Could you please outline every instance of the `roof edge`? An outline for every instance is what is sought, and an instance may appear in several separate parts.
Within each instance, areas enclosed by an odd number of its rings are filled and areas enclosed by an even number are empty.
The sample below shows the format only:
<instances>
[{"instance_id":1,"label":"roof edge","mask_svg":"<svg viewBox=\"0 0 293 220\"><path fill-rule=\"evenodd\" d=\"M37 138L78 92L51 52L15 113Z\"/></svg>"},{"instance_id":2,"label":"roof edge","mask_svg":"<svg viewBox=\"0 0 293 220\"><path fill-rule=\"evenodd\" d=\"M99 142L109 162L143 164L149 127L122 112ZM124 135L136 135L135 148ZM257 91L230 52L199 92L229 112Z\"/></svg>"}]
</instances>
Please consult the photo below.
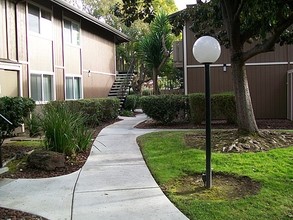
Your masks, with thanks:
<instances>
[{"instance_id":1,"label":"roof edge","mask_svg":"<svg viewBox=\"0 0 293 220\"><path fill-rule=\"evenodd\" d=\"M117 38L117 43L129 42L131 39L130 37L116 29L107 24L100 21L96 18L91 15L84 12L74 7L68 3L62 0L50 0L51 2L56 4L70 11L87 20L97 25L114 34Z\"/></svg>"}]
</instances>

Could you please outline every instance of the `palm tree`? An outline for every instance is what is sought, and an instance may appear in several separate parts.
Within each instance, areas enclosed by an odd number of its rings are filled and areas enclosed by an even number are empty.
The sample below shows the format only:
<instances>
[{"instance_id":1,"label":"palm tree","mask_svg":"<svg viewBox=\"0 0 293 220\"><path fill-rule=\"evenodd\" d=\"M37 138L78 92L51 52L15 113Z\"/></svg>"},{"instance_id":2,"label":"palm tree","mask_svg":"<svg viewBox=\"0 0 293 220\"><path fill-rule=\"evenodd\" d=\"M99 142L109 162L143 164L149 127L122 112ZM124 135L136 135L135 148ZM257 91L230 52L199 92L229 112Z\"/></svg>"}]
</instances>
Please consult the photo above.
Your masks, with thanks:
<instances>
[{"instance_id":1,"label":"palm tree","mask_svg":"<svg viewBox=\"0 0 293 220\"><path fill-rule=\"evenodd\" d=\"M152 70L153 86L153 94L159 94L158 81L158 76L161 70L164 66L171 55L172 41L171 26L169 22L168 15L163 12L160 12L153 21L150 25L150 33L144 36L139 44L140 54L143 60L148 67Z\"/></svg>"}]
</instances>

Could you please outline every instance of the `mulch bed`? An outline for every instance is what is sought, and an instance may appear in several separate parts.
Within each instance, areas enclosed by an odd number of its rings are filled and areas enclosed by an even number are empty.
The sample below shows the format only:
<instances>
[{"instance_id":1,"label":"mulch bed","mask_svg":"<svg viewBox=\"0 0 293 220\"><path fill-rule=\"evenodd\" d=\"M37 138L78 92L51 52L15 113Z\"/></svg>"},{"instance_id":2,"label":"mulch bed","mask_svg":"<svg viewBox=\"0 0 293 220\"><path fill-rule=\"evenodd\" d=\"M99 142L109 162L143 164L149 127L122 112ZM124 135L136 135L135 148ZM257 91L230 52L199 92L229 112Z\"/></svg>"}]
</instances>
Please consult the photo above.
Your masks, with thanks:
<instances>
[{"instance_id":1,"label":"mulch bed","mask_svg":"<svg viewBox=\"0 0 293 220\"><path fill-rule=\"evenodd\" d=\"M10 178L14 179L25 178L31 179L38 178L45 178L59 176L69 174L74 172L78 170L83 166L87 159L91 149L90 147L86 152L83 152L76 154L75 158L68 158L65 164L65 168L59 168L55 170L51 171L47 171L39 170L25 166L19 168L16 172L10 173L9 172L2 174L0 174L0 178ZM20 211L4 208L0 207L0 220L47 220L45 218L28 213ZM22 154L24 149L18 146L12 147L8 147L2 146L2 151L4 160L7 160L8 158L18 154ZM119 121L119 119L112 121L108 123L104 123L99 126L95 128L93 139L95 139L101 130L105 127L115 122ZM29 151L34 148L27 148L27 146L24 150Z\"/></svg>"},{"instance_id":2,"label":"mulch bed","mask_svg":"<svg viewBox=\"0 0 293 220\"><path fill-rule=\"evenodd\" d=\"M151 119L149 119L137 125L136 128L147 129L159 128L160 129L204 129L206 124L202 123L201 125L195 125L189 122L176 122L165 125L159 122L157 122ZM293 129L293 121L282 119L262 119L256 121L259 129L289 129L287 130ZM235 129L238 127L235 125L227 124L225 120L216 120L212 121L212 129Z\"/></svg>"}]
</instances>

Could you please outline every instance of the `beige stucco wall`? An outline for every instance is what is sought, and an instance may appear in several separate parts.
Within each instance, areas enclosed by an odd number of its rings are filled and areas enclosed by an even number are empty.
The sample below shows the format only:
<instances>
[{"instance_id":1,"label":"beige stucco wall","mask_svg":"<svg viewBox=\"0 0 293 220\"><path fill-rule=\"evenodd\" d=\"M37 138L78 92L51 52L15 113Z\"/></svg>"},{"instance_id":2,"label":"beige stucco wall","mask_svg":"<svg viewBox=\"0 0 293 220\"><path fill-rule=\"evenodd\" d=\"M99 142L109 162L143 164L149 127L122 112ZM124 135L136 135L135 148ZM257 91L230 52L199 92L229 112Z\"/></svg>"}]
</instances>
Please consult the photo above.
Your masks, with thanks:
<instances>
[{"instance_id":1,"label":"beige stucco wall","mask_svg":"<svg viewBox=\"0 0 293 220\"><path fill-rule=\"evenodd\" d=\"M110 89L115 78L115 45L113 35L94 24L56 5L53 8L51 2L44 0L34 0L30 1L51 10L52 8L53 35L51 39L27 32L27 1L22 1L16 2L12 0L0 0L0 59L5 59L14 61L20 65L22 70L20 75L22 80L21 86L23 96L29 96L29 81L31 72L46 72L54 74L54 90L56 99L64 99L64 80L67 74L73 75L75 74L81 76L83 89L84 98L97 97L106 97ZM80 46L65 45L63 39L63 16L73 20L80 24L81 30L81 41ZM87 74L90 69L91 73Z\"/></svg>"},{"instance_id":2,"label":"beige stucco wall","mask_svg":"<svg viewBox=\"0 0 293 220\"><path fill-rule=\"evenodd\" d=\"M83 63L82 67L83 71L84 96L85 98L102 97L107 97L110 89L115 79L115 44L111 41L107 39L102 33L99 33L99 30L93 29L90 26L86 28L84 24L82 27L85 27L82 31L81 43L82 47L82 59ZM101 36L96 35L101 34Z\"/></svg>"},{"instance_id":3,"label":"beige stucco wall","mask_svg":"<svg viewBox=\"0 0 293 220\"><path fill-rule=\"evenodd\" d=\"M32 70L36 70L49 72L53 72L53 61L52 40L44 38L31 34L29 34L29 53L30 69Z\"/></svg>"},{"instance_id":4,"label":"beige stucco wall","mask_svg":"<svg viewBox=\"0 0 293 220\"><path fill-rule=\"evenodd\" d=\"M96 35L95 34L85 30L82 30L82 51L83 69L91 70L93 71L107 73L112 73L112 75L115 71L115 66L114 62L115 54L115 47L114 43L106 39Z\"/></svg>"}]
</instances>

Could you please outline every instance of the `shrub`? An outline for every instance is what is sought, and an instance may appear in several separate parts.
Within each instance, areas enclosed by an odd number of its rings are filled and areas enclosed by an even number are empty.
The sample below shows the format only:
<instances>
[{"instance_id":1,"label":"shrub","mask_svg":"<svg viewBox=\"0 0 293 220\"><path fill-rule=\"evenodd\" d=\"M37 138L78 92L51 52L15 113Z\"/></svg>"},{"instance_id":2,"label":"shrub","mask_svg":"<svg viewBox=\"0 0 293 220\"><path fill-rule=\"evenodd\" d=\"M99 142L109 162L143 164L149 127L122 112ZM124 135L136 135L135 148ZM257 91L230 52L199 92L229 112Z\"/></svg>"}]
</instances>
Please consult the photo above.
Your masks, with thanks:
<instances>
[{"instance_id":1,"label":"shrub","mask_svg":"<svg viewBox=\"0 0 293 220\"><path fill-rule=\"evenodd\" d=\"M88 147L91 140L91 134L84 124L85 120L83 116L76 112L72 112L64 102L54 102L54 104L50 103L44 106L43 111L43 116L42 125L45 136L45 143L46 149L66 154L67 155L71 155Z\"/></svg>"},{"instance_id":2,"label":"shrub","mask_svg":"<svg viewBox=\"0 0 293 220\"><path fill-rule=\"evenodd\" d=\"M181 95L162 95L160 96L147 96L141 97L140 102L141 100L141 106L145 114L155 120L161 122L165 124L167 124L171 122L176 118L180 111L180 110L185 109L186 103L186 97Z\"/></svg>"},{"instance_id":3,"label":"shrub","mask_svg":"<svg viewBox=\"0 0 293 220\"><path fill-rule=\"evenodd\" d=\"M137 107L139 104L139 100L140 96L136 95L128 95L126 98L123 108L123 109L131 111L134 111Z\"/></svg>"},{"instance_id":4,"label":"shrub","mask_svg":"<svg viewBox=\"0 0 293 220\"><path fill-rule=\"evenodd\" d=\"M134 115L134 113L132 111L128 110L123 110L120 112L120 116L131 117L135 116Z\"/></svg>"},{"instance_id":5,"label":"shrub","mask_svg":"<svg viewBox=\"0 0 293 220\"><path fill-rule=\"evenodd\" d=\"M236 105L235 101L235 97L233 93L222 93L220 94L216 94L212 95L211 99L212 107L212 115L215 115L216 118L219 118L224 117L227 121L227 123L232 124L236 124L237 122Z\"/></svg>"},{"instance_id":6,"label":"shrub","mask_svg":"<svg viewBox=\"0 0 293 220\"><path fill-rule=\"evenodd\" d=\"M23 123L26 117L33 111L35 107L35 103L32 99L28 98L20 97L9 97L5 96L7 97L1 97L0 100L0 113L12 123L12 125L8 123L1 117L0 118L0 145L6 137L11 135L13 131Z\"/></svg>"},{"instance_id":7,"label":"shrub","mask_svg":"<svg viewBox=\"0 0 293 220\"><path fill-rule=\"evenodd\" d=\"M211 97L211 106L212 110L211 114L213 119L226 119L227 123L234 124L236 123L236 117L237 119L236 110L235 97L233 93L222 93L218 94L213 94ZM193 94L190 94L189 97L190 113L192 122L196 124L201 124L205 119L205 95L202 93L197 93Z\"/></svg>"},{"instance_id":8,"label":"shrub","mask_svg":"<svg viewBox=\"0 0 293 220\"><path fill-rule=\"evenodd\" d=\"M200 93L196 93L194 94L190 94L189 97L189 101L190 113L191 121L196 124L201 124L205 119L205 98L204 94Z\"/></svg>"},{"instance_id":9,"label":"shrub","mask_svg":"<svg viewBox=\"0 0 293 220\"><path fill-rule=\"evenodd\" d=\"M41 135L41 120L40 116L35 113L32 113L31 116L26 118L25 121L26 128L29 132L29 136L31 137L35 137Z\"/></svg>"},{"instance_id":10,"label":"shrub","mask_svg":"<svg viewBox=\"0 0 293 220\"><path fill-rule=\"evenodd\" d=\"M153 92L151 91L153 90L147 89L143 90L142 91L142 96L148 96L152 95Z\"/></svg>"},{"instance_id":11,"label":"shrub","mask_svg":"<svg viewBox=\"0 0 293 220\"><path fill-rule=\"evenodd\" d=\"M115 119L117 118L119 114L120 104L120 100L116 98L101 98L99 99L94 99L94 101L98 101L101 105L100 108L101 116L100 120L104 122Z\"/></svg>"},{"instance_id":12,"label":"shrub","mask_svg":"<svg viewBox=\"0 0 293 220\"><path fill-rule=\"evenodd\" d=\"M72 113L81 113L84 117L85 123L89 126L96 126L103 122L109 121L117 118L119 114L120 103L119 99L115 98L98 98L94 99L85 99L70 101L55 101L50 103L53 105L59 105L60 103L64 103Z\"/></svg>"}]
</instances>

